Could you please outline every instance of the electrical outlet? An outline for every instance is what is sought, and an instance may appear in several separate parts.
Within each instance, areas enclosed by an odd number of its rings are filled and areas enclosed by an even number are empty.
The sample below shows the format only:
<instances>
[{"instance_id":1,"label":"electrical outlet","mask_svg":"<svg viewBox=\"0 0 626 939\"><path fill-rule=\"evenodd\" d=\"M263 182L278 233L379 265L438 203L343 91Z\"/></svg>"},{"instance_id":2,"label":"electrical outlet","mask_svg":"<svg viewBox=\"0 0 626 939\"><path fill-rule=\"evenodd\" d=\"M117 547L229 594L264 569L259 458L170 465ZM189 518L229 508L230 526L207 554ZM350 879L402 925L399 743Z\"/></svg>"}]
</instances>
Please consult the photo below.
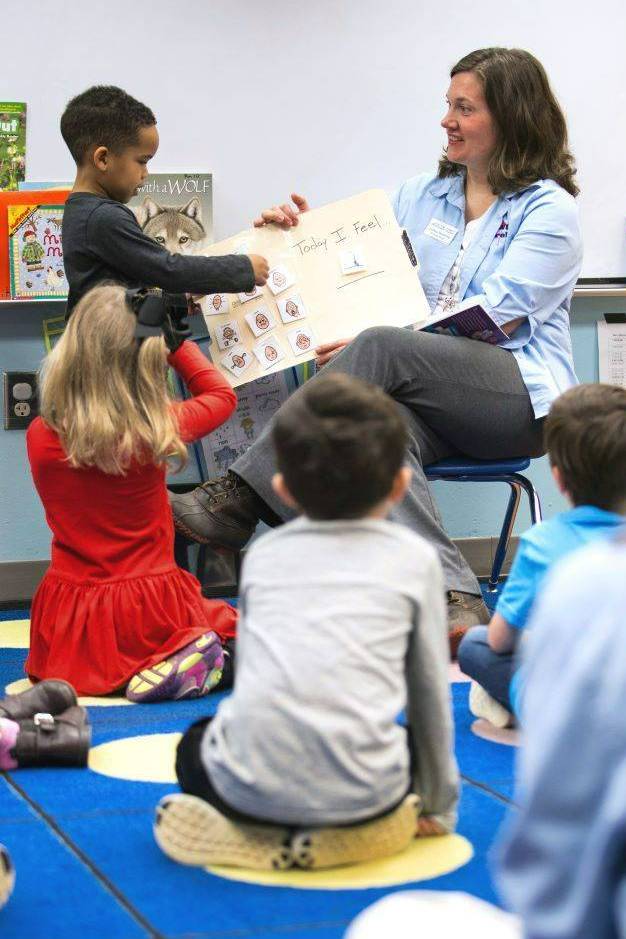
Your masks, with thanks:
<instances>
[{"instance_id":1,"label":"electrical outlet","mask_svg":"<svg viewBox=\"0 0 626 939\"><path fill-rule=\"evenodd\" d=\"M4 430L26 429L34 418L38 415L37 376L35 372L4 372Z\"/></svg>"}]
</instances>

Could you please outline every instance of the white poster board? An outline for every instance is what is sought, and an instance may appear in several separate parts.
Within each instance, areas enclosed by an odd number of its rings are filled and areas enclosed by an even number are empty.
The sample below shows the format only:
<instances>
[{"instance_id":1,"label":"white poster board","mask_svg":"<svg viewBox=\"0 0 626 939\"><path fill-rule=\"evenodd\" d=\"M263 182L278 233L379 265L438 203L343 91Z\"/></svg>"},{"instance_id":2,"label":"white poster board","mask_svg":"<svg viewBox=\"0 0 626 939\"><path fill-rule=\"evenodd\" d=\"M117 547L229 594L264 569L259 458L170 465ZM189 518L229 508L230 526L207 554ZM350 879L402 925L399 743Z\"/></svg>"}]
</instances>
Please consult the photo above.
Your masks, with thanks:
<instances>
[{"instance_id":1,"label":"white poster board","mask_svg":"<svg viewBox=\"0 0 626 939\"><path fill-rule=\"evenodd\" d=\"M431 314L414 265L410 258L385 191L373 190L302 214L296 227L285 231L274 225L248 230L208 248L203 253L216 256L234 253L265 255L271 269L267 285L246 295L211 295L201 302L211 340L211 359L234 386L315 358L314 346L355 335L369 326L390 325L401 327L425 320Z\"/></svg>"}]
</instances>

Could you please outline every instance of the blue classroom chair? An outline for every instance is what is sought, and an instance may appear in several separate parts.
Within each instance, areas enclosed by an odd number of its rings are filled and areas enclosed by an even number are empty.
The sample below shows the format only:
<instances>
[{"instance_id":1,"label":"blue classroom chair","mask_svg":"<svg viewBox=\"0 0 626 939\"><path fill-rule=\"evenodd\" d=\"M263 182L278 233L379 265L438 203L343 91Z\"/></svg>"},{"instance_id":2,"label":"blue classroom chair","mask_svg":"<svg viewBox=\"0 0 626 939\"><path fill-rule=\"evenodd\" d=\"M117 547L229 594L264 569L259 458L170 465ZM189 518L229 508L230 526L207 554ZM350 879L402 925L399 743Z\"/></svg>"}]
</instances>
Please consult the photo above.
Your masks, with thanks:
<instances>
[{"instance_id":1,"label":"blue classroom chair","mask_svg":"<svg viewBox=\"0 0 626 939\"><path fill-rule=\"evenodd\" d=\"M528 498L532 525L542 520L541 506L538 494L532 482L521 473L530 466L530 459L526 458L484 461L461 457L452 457L424 467L425 475L429 481L443 480L457 482L504 482L510 486L510 496L494 557L488 587L489 592L496 592L501 570L512 533L523 489Z\"/></svg>"}]
</instances>

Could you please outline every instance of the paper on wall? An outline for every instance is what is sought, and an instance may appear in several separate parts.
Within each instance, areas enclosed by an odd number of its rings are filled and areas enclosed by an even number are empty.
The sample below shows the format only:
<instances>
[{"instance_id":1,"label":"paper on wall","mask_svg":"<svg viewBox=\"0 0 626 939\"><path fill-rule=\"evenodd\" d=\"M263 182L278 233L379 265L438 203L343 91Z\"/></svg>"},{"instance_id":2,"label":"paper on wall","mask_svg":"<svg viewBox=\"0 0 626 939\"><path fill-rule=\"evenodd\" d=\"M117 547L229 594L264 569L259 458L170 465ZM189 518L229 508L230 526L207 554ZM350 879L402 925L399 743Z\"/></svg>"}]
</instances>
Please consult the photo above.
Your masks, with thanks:
<instances>
[{"instance_id":1,"label":"paper on wall","mask_svg":"<svg viewBox=\"0 0 626 939\"><path fill-rule=\"evenodd\" d=\"M617 385L626 389L626 323L607 323L603 321L597 322L598 338L599 374L600 382Z\"/></svg>"},{"instance_id":2,"label":"paper on wall","mask_svg":"<svg viewBox=\"0 0 626 939\"><path fill-rule=\"evenodd\" d=\"M238 401L236 411L227 421L201 441L209 479L224 475L232 463L248 449L292 390L293 382L290 371L280 371L266 375L252 382L240 385L237 395Z\"/></svg>"}]
</instances>

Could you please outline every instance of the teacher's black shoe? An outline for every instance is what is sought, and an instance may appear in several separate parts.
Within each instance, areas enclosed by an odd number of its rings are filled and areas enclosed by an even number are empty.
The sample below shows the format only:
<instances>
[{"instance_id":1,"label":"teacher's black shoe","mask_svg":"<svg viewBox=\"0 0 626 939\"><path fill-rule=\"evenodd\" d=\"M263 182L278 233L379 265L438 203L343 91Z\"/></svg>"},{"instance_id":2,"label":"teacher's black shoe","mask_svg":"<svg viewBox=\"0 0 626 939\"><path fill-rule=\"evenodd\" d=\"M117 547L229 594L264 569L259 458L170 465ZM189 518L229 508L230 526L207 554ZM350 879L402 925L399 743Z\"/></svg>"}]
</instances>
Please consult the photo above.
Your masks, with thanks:
<instances>
[{"instance_id":1,"label":"teacher's black shoe","mask_svg":"<svg viewBox=\"0 0 626 939\"><path fill-rule=\"evenodd\" d=\"M447 594L448 627L450 654L452 661L457 658L458 647L464 635L471 626L488 624L491 617L488 609L481 595L477 595L450 590Z\"/></svg>"},{"instance_id":2,"label":"teacher's black shoe","mask_svg":"<svg viewBox=\"0 0 626 939\"><path fill-rule=\"evenodd\" d=\"M182 494L170 492L169 497L176 530L192 541L238 552L249 540L261 518L271 525L279 524L280 520L243 479L229 471L226 475L215 480L209 480L191 492Z\"/></svg>"},{"instance_id":3,"label":"teacher's black shoe","mask_svg":"<svg viewBox=\"0 0 626 939\"><path fill-rule=\"evenodd\" d=\"M0 716L17 722L29 718L40 712L56 715L61 713L77 703L77 698L75 690L68 682L58 679L48 679L40 682L23 692L0 699Z\"/></svg>"}]
</instances>

